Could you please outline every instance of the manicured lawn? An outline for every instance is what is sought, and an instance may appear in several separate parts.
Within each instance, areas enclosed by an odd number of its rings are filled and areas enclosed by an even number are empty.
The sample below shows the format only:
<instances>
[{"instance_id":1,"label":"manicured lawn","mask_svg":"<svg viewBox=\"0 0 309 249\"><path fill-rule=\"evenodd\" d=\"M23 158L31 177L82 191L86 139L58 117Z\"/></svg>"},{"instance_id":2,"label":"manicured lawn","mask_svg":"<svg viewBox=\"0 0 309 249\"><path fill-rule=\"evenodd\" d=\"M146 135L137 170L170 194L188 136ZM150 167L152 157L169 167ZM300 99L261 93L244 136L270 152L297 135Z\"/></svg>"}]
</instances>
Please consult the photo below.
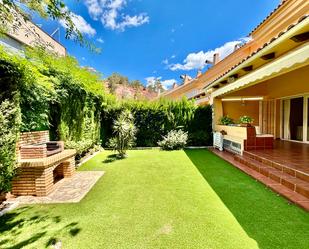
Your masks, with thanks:
<instances>
[{"instance_id":1,"label":"manicured lawn","mask_svg":"<svg viewBox=\"0 0 309 249\"><path fill-rule=\"evenodd\" d=\"M262 185L215 156L206 150L191 150L171 152L164 152L156 150L130 151L127 159L114 161L109 152L103 152L83 165L79 170L104 170L106 173L87 196L79 204L42 205L24 206L0 218L0 248L44 248L56 239L61 239L64 248L122 248L144 248L229 249L251 249L260 248L264 249L289 248L302 249L309 248L309 214L299 208L288 204L286 200L277 196Z\"/></svg>"}]
</instances>

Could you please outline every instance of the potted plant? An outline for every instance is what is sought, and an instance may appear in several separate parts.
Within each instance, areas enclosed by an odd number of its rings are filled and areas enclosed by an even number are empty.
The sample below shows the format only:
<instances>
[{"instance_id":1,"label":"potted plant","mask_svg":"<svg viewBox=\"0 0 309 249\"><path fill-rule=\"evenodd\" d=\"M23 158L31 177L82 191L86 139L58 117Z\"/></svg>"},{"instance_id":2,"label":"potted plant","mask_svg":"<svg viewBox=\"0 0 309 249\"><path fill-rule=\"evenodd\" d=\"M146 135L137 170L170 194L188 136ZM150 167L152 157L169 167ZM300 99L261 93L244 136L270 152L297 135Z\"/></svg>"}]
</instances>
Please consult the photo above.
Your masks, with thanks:
<instances>
[{"instance_id":1,"label":"potted plant","mask_svg":"<svg viewBox=\"0 0 309 249\"><path fill-rule=\"evenodd\" d=\"M234 124L234 122L232 118L231 118L227 115L223 116L219 119L220 126L221 125L229 125Z\"/></svg>"},{"instance_id":2,"label":"potted plant","mask_svg":"<svg viewBox=\"0 0 309 249\"><path fill-rule=\"evenodd\" d=\"M240 125L246 127L250 127L252 124L254 120L252 117L248 116L241 116L239 120L240 121Z\"/></svg>"}]
</instances>

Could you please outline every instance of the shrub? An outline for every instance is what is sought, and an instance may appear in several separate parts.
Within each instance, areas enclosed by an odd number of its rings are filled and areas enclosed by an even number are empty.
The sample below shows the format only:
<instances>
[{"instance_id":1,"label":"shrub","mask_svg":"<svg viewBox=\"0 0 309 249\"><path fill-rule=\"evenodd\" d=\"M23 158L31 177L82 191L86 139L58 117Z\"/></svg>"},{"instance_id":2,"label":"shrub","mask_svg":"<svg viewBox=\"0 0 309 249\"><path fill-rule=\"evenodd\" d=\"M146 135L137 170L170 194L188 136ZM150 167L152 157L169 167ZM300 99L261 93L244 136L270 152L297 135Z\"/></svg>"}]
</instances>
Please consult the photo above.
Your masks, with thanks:
<instances>
[{"instance_id":1,"label":"shrub","mask_svg":"<svg viewBox=\"0 0 309 249\"><path fill-rule=\"evenodd\" d=\"M132 147L134 144L136 132L136 128L134 124L133 117L130 111L126 110L121 113L117 120L114 121L113 129L115 136L116 137L111 138L109 142L109 146L115 150L119 152L118 157L122 158L126 157L126 150Z\"/></svg>"},{"instance_id":2,"label":"shrub","mask_svg":"<svg viewBox=\"0 0 309 249\"><path fill-rule=\"evenodd\" d=\"M11 181L15 174L16 164L16 144L18 137L20 125L20 113L18 108L12 100L12 102L8 100L4 100L0 105L0 128L1 126L0 133L0 193L9 191L11 186Z\"/></svg>"},{"instance_id":3,"label":"shrub","mask_svg":"<svg viewBox=\"0 0 309 249\"><path fill-rule=\"evenodd\" d=\"M68 149L75 149L77 154L76 155L76 159L79 159L85 155L94 145L92 140L88 139L89 140L84 140L76 142L74 141L66 141L65 144L65 148Z\"/></svg>"},{"instance_id":4,"label":"shrub","mask_svg":"<svg viewBox=\"0 0 309 249\"><path fill-rule=\"evenodd\" d=\"M184 148L187 143L188 137L188 133L183 131L184 130L172 130L166 135L168 136L164 136L162 141L158 142L158 145L162 147L162 149L167 150L178 150Z\"/></svg>"}]
</instances>

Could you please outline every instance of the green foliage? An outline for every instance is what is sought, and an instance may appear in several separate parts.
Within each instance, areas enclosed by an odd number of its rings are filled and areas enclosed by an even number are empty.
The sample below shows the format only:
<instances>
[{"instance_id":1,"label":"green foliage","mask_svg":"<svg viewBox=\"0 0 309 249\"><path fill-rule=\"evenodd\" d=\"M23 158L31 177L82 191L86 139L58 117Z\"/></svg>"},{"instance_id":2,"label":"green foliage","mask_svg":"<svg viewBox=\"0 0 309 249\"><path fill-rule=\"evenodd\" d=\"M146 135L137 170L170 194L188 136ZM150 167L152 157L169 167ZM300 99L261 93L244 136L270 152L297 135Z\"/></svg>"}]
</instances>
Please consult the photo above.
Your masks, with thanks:
<instances>
[{"instance_id":1,"label":"green foliage","mask_svg":"<svg viewBox=\"0 0 309 249\"><path fill-rule=\"evenodd\" d=\"M16 143L18 138L20 122L20 114L18 105L16 105L16 97L13 101L5 100L0 103L0 152L0 193L10 191L11 181L14 176L16 165Z\"/></svg>"},{"instance_id":2,"label":"green foliage","mask_svg":"<svg viewBox=\"0 0 309 249\"><path fill-rule=\"evenodd\" d=\"M241 124L249 124L253 123L254 119L252 117L248 116L241 116L239 120Z\"/></svg>"},{"instance_id":3,"label":"green foliage","mask_svg":"<svg viewBox=\"0 0 309 249\"><path fill-rule=\"evenodd\" d=\"M226 115L227 116L223 116L219 119L219 123L222 125L227 125L234 124L234 123L233 119Z\"/></svg>"},{"instance_id":4,"label":"green foliage","mask_svg":"<svg viewBox=\"0 0 309 249\"><path fill-rule=\"evenodd\" d=\"M134 117L134 121L137 128L136 141L136 146L140 147L157 146L157 142L170 131L179 127L188 132L188 145L210 145L212 141L211 139L212 125L212 112L210 106L197 107L194 103L185 99L178 101L169 101L161 99L163 100L150 102L142 101L126 101L107 109L104 109L102 115L102 141L108 141L112 136L112 127L111 125L115 117L119 116L122 110L129 109ZM103 144L107 147L107 142Z\"/></svg>"},{"instance_id":5,"label":"green foliage","mask_svg":"<svg viewBox=\"0 0 309 249\"><path fill-rule=\"evenodd\" d=\"M86 39L72 20L72 14L65 4L63 0L2 0L0 6L0 36L6 33L9 31L18 32L19 28L25 31L26 35L34 37L36 43L46 46L51 45L45 42L31 25L25 25L24 23L30 19L34 12L43 18L49 18L53 20L61 20L65 23L66 29L65 27L66 32L65 37L72 40L78 42L81 46L85 46L94 52L100 52L100 48L98 48L91 42Z\"/></svg>"},{"instance_id":6,"label":"green foliage","mask_svg":"<svg viewBox=\"0 0 309 249\"><path fill-rule=\"evenodd\" d=\"M78 142L72 141L66 141L65 146L66 149L75 149L76 151L76 160L78 160L84 156L89 150L95 146L92 140L90 139L86 139L88 140L76 141Z\"/></svg>"},{"instance_id":7,"label":"green foliage","mask_svg":"<svg viewBox=\"0 0 309 249\"><path fill-rule=\"evenodd\" d=\"M132 148L134 144L136 131L136 128L134 124L134 120L132 115L130 111L126 110L122 112L121 113L118 118L114 122L113 127L113 131L115 135L114 137L109 140L109 144L111 148L118 151L120 159L121 158L125 158L127 149Z\"/></svg>"},{"instance_id":8,"label":"green foliage","mask_svg":"<svg viewBox=\"0 0 309 249\"><path fill-rule=\"evenodd\" d=\"M0 87L0 100L10 97L16 91L20 97L18 104L21 108L22 122L20 129L22 131L44 130L49 129L53 140L60 140L78 142L87 145L90 140L92 145L100 143L101 113L108 103L114 103L114 99L103 93L103 85L99 75L92 73L85 69L80 67L75 59L69 56L61 57L48 53L42 49L29 49L26 53L26 58L16 54L9 54L0 47L0 72L1 76Z\"/></svg>"},{"instance_id":9,"label":"green foliage","mask_svg":"<svg viewBox=\"0 0 309 249\"><path fill-rule=\"evenodd\" d=\"M162 141L158 142L158 145L164 150L176 150L183 149L187 143L188 137L188 133L183 131L184 130L172 130L165 136L164 136Z\"/></svg>"}]
</instances>

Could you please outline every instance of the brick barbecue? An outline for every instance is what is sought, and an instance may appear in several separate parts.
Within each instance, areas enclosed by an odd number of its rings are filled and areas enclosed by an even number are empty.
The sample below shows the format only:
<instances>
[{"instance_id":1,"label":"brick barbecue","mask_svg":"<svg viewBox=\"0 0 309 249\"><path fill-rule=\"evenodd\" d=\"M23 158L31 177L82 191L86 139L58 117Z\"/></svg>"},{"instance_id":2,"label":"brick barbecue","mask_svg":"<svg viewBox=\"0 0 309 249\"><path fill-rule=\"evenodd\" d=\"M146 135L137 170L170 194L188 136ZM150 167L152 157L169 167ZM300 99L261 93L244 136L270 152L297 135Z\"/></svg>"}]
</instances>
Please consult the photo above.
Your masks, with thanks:
<instances>
[{"instance_id":1,"label":"brick barbecue","mask_svg":"<svg viewBox=\"0 0 309 249\"><path fill-rule=\"evenodd\" d=\"M17 175L12 182L12 194L17 195L15 196L23 195L46 196L52 192L55 184L59 179L73 176L75 169L75 158L76 150L64 150L64 145L63 141L49 141L49 131L39 131L37 132L26 132L21 134L19 142L17 146L18 156L19 157L18 164Z\"/></svg>"}]
</instances>

